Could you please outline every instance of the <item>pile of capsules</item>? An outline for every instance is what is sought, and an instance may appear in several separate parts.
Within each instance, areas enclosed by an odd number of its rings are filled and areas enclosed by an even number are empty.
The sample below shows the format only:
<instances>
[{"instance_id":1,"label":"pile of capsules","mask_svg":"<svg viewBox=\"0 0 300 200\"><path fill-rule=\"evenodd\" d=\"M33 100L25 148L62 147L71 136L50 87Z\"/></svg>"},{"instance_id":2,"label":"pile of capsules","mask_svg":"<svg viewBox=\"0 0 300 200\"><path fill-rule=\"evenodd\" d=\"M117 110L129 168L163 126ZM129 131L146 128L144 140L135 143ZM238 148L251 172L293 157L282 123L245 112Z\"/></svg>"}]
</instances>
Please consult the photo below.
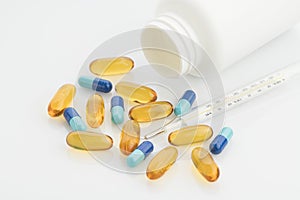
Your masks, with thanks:
<instances>
[{"instance_id":1,"label":"pile of capsules","mask_svg":"<svg viewBox=\"0 0 300 200\"><path fill-rule=\"evenodd\" d=\"M173 113L178 117L185 115L191 110L192 105L196 98L196 94L191 90L187 90L179 100L174 109L172 104L167 101L157 101L157 95L155 91L149 87L129 82L121 82L115 84L115 90L121 96L113 96L111 99L111 119L114 124L123 124L124 120L124 98L129 100L138 104L130 109L129 114L130 120L124 123L120 136L119 148L121 153L128 157L126 159L128 167L134 167L141 163L153 151L154 145L149 141L145 141L140 144L140 123L149 122L165 118ZM110 149L113 145L113 139L108 135L101 133L87 132L87 126L78 113L73 107L69 107L73 100L76 90L75 86L71 84L66 84L60 87L50 102L48 108L48 114L52 117L57 117L63 115L72 130L67 136L66 140L68 145L77 149L89 151L100 151ZM104 58L93 61L90 65L90 71L97 77L88 77L84 76L79 78L78 82L81 87L87 88L98 92L90 96L86 104L86 122L92 128L98 128L104 121L104 113L105 108L104 101L100 93L109 93L112 89L112 83L108 80L103 79L98 77L124 74L130 72L134 66L133 60L127 57L119 57L115 58ZM189 145L195 143L203 142L211 138L213 134L212 127L205 125L197 125L193 126L184 127L169 134L168 140L171 145L158 152L149 163L146 172L147 177L152 180L160 178L175 162L178 156L178 149L174 146ZM210 153L205 149L201 147L197 147L192 150L191 158L195 166L202 176L208 181L213 182L217 180L219 176L219 169ZM226 126L211 142L209 147L212 154L220 154L233 135L233 131Z\"/></svg>"}]
</instances>

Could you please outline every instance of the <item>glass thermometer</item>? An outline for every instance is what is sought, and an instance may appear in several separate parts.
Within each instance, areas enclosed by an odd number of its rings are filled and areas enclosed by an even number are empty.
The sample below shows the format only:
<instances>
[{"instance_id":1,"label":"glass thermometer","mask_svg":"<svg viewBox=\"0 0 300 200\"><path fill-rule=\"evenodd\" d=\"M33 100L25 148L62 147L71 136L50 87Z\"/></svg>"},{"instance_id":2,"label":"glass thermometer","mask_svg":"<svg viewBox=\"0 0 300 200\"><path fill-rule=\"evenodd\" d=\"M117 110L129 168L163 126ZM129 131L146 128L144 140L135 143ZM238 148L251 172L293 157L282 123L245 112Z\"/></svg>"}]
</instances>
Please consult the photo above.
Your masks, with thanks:
<instances>
[{"instance_id":1,"label":"glass thermometer","mask_svg":"<svg viewBox=\"0 0 300 200\"><path fill-rule=\"evenodd\" d=\"M193 108L189 113L181 117L177 117L173 119L167 123L162 127L144 136L144 139L150 139L158 135L180 127L187 124L187 122L193 121L198 122L207 120L214 116L215 116L231 109L246 102L247 102L256 97L266 93L271 90L281 85L291 78L295 75L300 74L300 62L298 61L288 66L283 69L271 74L252 83L228 93L225 97L212 102L207 103Z\"/></svg>"}]
</instances>

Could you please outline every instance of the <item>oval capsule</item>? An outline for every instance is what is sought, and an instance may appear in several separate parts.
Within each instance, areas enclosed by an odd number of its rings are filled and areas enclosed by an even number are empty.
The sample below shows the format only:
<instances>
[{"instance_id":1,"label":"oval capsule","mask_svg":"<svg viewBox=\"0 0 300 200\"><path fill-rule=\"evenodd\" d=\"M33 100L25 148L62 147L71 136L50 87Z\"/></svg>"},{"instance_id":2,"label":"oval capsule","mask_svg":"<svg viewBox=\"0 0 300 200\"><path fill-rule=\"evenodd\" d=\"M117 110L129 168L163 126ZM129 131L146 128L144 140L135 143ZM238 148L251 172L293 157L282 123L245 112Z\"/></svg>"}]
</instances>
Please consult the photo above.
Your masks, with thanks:
<instances>
[{"instance_id":1,"label":"oval capsule","mask_svg":"<svg viewBox=\"0 0 300 200\"><path fill-rule=\"evenodd\" d=\"M233 131L232 129L228 127L224 127L221 131L213 140L210 144L209 149L210 147L210 152L213 154L220 154L224 149L225 148L232 137L233 135Z\"/></svg>"},{"instance_id":2,"label":"oval capsule","mask_svg":"<svg viewBox=\"0 0 300 200\"><path fill-rule=\"evenodd\" d=\"M216 181L218 178L220 173L217 165L212 157L208 151L201 147L198 147L193 149L191 157L194 164L198 171L207 181L212 182Z\"/></svg>"},{"instance_id":3,"label":"oval capsule","mask_svg":"<svg viewBox=\"0 0 300 200\"><path fill-rule=\"evenodd\" d=\"M152 89L146 86L136 84L129 82L119 82L115 87L116 92L124 98L125 98L133 102L139 103L143 104L156 101L157 97L157 93Z\"/></svg>"},{"instance_id":4,"label":"oval capsule","mask_svg":"<svg viewBox=\"0 0 300 200\"><path fill-rule=\"evenodd\" d=\"M80 85L82 87L94 90L100 92L107 93L111 91L113 86L112 87L112 83L108 80L98 78L83 76L78 79L79 86Z\"/></svg>"},{"instance_id":5,"label":"oval capsule","mask_svg":"<svg viewBox=\"0 0 300 200\"><path fill-rule=\"evenodd\" d=\"M141 123L144 122L150 122L156 120L162 119L167 117L171 115L173 111L173 107L171 103L166 101L161 101L157 102L154 102L146 104L140 105L138 105L130 109L129 113L129 117L134 120Z\"/></svg>"},{"instance_id":6,"label":"oval capsule","mask_svg":"<svg viewBox=\"0 0 300 200\"><path fill-rule=\"evenodd\" d=\"M95 60L90 64L90 71L94 74L99 76L116 75L123 74L127 73L133 69L134 65L134 61L131 59L127 57L118 57L116 58L103 58Z\"/></svg>"},{"instance_id":7,"label":"oval capsule","mask_svg":"<svg viewBox=\"0 0 300 200\"><path fill-rule=\"evenodd\" d=\"M211 127L206 125L197 125L195 126L190 126L182 128L173 132L169 134L168 139L169 143L176 146L192 144L194 143L201 142L205 141L211 138L213 134L213 131Z\"/></svg>"},{"instance_id":8,"label":"oval capsule","mask_svg":"<svg viewBox=\"0 0 300 200\"><path fill-rule=\"evenodd\" d=\"M68 123L73 131L85 131L87 128L85 124L75 109L71 107L69 107L65 109L63 114L65 119Z\"/></svg>"},{"instance_id":9,"label":"oval capsule","mask_svg":"<svg viewBox=\"0 0 300 200\"><path fill-rule=\"evenodd\" d=\"M136 121L132 120L128 120L123 126L122 131L120 137L120 141L119 146L120 150L123 154L128 155L134 151L137 147L139 143L140 139L140 128L139 124Z\"/></svg>"},{"instance_id":10,"label":"oval capsule","mask_svg":"<svg viewBox=\"0 0 300 200\"><path fill-rule=\"evenodd\" d=\"M111 137L107 135L103 134L81 131L75 131L77 132L72 132L67 135L66 141L68 145L74 148L82 150L92 151L107 150L111 148L113 144L113 141Z\"/></svg>"},{"instance_id":11,"label":"oval capsule","mask_svg":"<svg viewBox=\"0 0 300 200\"><path fill-rule=\"evenodd\" d=\"M195 92L191 90L187 90L178 102L176 106L175 107L174 112L176 116L181 116L186 114L190 112L192 105L194 102L196 98L196 96Z\"/></svg>"},{"instance_id":12,"label":"oval capsule","mask_svg":"<svg viewBox=\"0 0 300 200\"><path fill-rule=\"evenodd\" d=\"M61 86L55 94L51 100L48 106L48 112L49 116L53 117L57 117L63 114L64 109L68 107L72 102L76 92L76 89L74 85L70 84L66 84L62 86Z\"/></svg>"},{"instance_id":13,"label":"oval capsule","mask_svg":"<svg viewBox=\"0 0 300 200\"><path fill-rule=\"evenodd\" d=\"M148 165L146 172L146 176L150 179L152 180L157 179L164 175L166 171L168 171L170 168L175 162L178 156L178 152L176 148L171 146L163 149L155 155L155 156L150 162Z\"/></svg>"},{"instance_id":14,"label":"oval capsule","mask_svg":"<svg viewBox=\"0 0 300 200\"><path fill-rule=\"evenodd\" d=\"M89 126L93 128L97 128L103 123L104 119L105 109L104 105L104 101L101 95L97 94L93 94L88 100L86 106L86 120Z\"/></svg>"}]
</instances>

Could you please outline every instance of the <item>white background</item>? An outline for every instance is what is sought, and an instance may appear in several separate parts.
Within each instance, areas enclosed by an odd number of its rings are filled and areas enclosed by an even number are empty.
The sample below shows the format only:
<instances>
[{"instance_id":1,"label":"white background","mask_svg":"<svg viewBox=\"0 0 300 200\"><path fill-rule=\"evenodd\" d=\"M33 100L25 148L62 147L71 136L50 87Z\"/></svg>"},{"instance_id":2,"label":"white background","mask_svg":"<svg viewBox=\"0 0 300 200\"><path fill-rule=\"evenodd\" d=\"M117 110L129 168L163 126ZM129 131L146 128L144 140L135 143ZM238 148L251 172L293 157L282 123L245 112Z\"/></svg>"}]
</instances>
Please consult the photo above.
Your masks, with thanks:
<instances>
[{"instance_id":1,"label":"white background","mask_svg":"<svg viewBox=\"0 0 300 200\"><path fill-rule=\"evenodd\" d=\"M64 141L67 131L63 123L55 123L47 116L47 104L59 86L67 82L75 82L81 66L89 54L100 44L114 35L142 27L153 18L157 0L147 1L130 0L126 1L115 0L103 1L88 0L56 1L13 0L0 2L0 58L1 90L0 173L0 199L50 199L59 198L76 199L135 198L150 199L159 198L180 199L184 198L219 199L230 199L281 198L299 199L300 159L299 134L300 92L298 86L300 82L299 76L282 87L227 113L225 123L234 129L235 134L228 148L216 158L221 170L221 176L218 182L210 184L204 181L189 160L178 161L162 178L156 181L149 181L145 175L135 175L117 172L102 165L87 154L69 148ZM300 56L300 26L298 26L279 39L285 48L280 48L279 54L273 53L268 59L285 66ZM232 88L238 77L251 75L259 61L251 58L241 62L241 66L252 65L254 69L247 73L236 65L222 74L226 88ZM264 59L264 51L259 51L255 57ZM270 45L266 51L278 50L275 45ZM258 66L262 71L267 72L262 66Z\"/></svg>"}]
</instances>

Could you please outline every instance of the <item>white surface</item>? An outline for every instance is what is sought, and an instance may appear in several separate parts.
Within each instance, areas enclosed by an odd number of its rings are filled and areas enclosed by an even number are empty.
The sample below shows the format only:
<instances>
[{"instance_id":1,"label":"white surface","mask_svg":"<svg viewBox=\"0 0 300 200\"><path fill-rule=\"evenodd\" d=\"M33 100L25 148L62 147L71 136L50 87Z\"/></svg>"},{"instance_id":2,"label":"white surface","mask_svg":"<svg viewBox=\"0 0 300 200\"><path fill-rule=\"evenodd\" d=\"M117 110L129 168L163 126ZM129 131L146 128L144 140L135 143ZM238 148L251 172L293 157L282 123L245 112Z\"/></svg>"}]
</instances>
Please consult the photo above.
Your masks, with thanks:
<instances>
[{"instance_id":1,"label":"white surface","mask_svg":"<svg viewBox=\"0 0 300 200\"><path fill-rule=\"evenodd\" d=\"M144 175L134 175L117 172L103 166L86 153L79 152L69 148L64 141L67 131L63 121L59 122L49 118L46 111L49 100L61 84L75 81L82 64L92 50L111 36L143 26L151 18L157 1L91 1L46 1L1 1L0 6L0 32L1 106L0 185L0 199L44 199L65 198L72 199L139 198L148 199L161 198L180 199L184 198L227 199L283 198L299 199L300 160L299 155L300 150L299 119L300 105L299 76L283 87L227 113L225 123L234 129L235 133L228 148L219 156L214 157L221 168L221 176L217 183L210 184L206 183L189 160L179 160L164 177L156 181L148 181ZM266 55L272 56L266 61L258 61L251 57L223 73L225 88L232 89L236 83L256 76L255 67L259 68L264 65L255 65L255 63L271 64L284 65L299 56L299 39L288 39L300 37L300 25L280 39L285 42L286 48L271 54L260 52L255 56L265 60ZM269 53L276 47L269 45ZM266 68L261 68L262 72L267 73ZM243 71L253 66L253 70Z\"/></svg>"}]
</instances>

